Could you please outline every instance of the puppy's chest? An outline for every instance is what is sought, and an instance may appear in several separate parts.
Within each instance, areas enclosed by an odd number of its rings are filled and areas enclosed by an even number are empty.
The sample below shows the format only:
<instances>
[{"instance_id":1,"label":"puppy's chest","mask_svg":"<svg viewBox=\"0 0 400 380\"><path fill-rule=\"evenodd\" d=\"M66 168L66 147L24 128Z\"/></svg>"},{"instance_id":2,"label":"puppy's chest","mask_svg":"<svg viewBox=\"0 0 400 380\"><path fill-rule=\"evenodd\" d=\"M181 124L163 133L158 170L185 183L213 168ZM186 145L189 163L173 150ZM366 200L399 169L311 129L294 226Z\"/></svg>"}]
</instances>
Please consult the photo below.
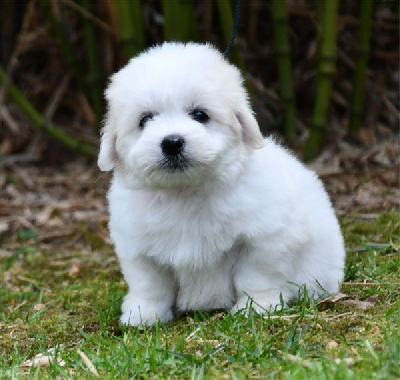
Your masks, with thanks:
<instances>
[{"instance_id":1,"label":"puppy's chest","mask_svg":"<svg viewBox=\"0 0 400 380\"><path fill-rule=\"evenodd\" d=\"M140 218L138 225L141 243L146 254L153 257L160 263L178 267L185 266L200 268L211 264L220 258L222 254L232 248L236 239L236 235L231 218L216 208L208 205L182 203L154 203L151 207L146 208Z\"/></svg>"}]
</instances>

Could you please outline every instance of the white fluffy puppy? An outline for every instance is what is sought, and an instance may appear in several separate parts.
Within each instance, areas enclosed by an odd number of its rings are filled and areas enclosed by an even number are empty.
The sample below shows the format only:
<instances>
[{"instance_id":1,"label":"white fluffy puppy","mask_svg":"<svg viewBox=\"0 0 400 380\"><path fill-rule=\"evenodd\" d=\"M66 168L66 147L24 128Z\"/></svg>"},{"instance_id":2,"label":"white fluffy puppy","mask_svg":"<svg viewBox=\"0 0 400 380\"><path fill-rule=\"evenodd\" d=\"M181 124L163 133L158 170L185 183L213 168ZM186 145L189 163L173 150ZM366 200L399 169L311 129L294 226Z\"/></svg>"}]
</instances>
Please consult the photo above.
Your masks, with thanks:
<instances>
[{"instance_id":1,"label":"white fluffy puppy","mask_svg":"<svg viewBox=\"0 0 400 380\"><path fill-rule=\"evenodd\" d=\"M129 291L123 302L121 322L128 325L153 324L156 320L167 321L172 319L174 310L230 308L234 311L245 308L250 297L257 312L263 312L280 304L281 297L285 302L299 295L299 287L306 285L309 294L317 296L337 291L342 280L345 254L340 229L327 195L317 177L271 139L263 139L251 109L239 70L227 62L217 50L208 45L195 44L166 43L150 49L134 58L112 78L106 93L109 109L104 125L98 163L103 171L115 170L108 197L110 213L110 232Z\"/></svg>"}]
</instances>

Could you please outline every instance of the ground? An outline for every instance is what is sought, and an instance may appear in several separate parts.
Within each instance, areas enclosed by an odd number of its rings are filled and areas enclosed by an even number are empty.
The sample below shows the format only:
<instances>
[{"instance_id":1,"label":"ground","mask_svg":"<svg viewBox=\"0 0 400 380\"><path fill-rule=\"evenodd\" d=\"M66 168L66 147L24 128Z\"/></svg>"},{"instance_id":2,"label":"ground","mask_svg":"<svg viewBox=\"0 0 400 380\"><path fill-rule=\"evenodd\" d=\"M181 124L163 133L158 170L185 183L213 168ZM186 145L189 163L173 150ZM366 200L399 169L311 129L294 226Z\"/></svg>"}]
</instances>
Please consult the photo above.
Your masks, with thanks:
<instances>
[{"instance_id":1,"label":"ground","mask_svg":"<svg viewBox=\"0 0 400 380\"><path fill-rule=\"evenodd\" d=\"M350 146L341 148L338 152L328 151L311 165L322 177L331 196L342 227L348 252L345 279L339 295L319 303L304 299L272 315L233 315L225 311L185 314L173 322L144 329L121 327L118 322L121 300L126 290L108 235L105 196L109 176L98 171L94 164L78 160L61 166L11 164L3 171L0 181L0 268L0 378L18 378L28 374L33 377L84 378L233 378L365 379L372 378L396 379L400 377L400 300L399 248L400 244L398 140L392 139L365 150Z\"/></svg>"}]
</instances>

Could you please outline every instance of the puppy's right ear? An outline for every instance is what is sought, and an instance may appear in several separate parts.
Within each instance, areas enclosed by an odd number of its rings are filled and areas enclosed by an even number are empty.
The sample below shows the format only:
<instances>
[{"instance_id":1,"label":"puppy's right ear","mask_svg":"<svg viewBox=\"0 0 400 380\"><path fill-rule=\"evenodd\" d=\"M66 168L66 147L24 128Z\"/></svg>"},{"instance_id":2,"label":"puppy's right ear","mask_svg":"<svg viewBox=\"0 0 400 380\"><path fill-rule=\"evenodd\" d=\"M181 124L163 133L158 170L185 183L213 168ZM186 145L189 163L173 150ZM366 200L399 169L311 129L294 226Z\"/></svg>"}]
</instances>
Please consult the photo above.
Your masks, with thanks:
<instances>
[{"instance_id":1,"label":"puppy's right ear","mask_svg":"<svg viewBox=\"0 0 400 380\"><path fill-rule=\"evenodd\" d=\"M100 148L97 164L102 171L109 171L114 169L117 160L116 143L116 136L108 131L106 124L102 132Z\"/></svg>"}]
</instances>

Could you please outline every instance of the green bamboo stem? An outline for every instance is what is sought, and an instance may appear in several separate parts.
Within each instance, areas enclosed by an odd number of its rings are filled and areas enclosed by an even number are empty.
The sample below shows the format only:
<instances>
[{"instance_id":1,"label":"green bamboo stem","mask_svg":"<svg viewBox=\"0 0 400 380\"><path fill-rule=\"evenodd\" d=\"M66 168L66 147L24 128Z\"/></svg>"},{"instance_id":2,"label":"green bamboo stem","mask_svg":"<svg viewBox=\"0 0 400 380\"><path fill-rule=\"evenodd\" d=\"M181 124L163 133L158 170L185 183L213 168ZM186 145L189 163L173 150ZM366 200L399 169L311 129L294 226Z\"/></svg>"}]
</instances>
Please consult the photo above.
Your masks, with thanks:
<instances>
[{"instance_id":1,"label":"green bamboo stem","mask_svg":"<svg viewBox=\"0 0 400 380\"><path fill-rule=\"evenodd\" d=\"M141 7L141 2L138 0L122 0L120 1L116 1L115 3L119 32L120 41L122 45L122 49L125 60L128 60L144 49L144 39L143 19Z\"/></svg>"},{"instance_id":2,"label":"green bamboo stem","mask_svg":"<svg viewBox=\"0 0 400 380\"><path fill-rule=\"evenodd\" d=\"M14 86L7 84L6 86L6 90L11 99L15 102L37 128L42 130L49 134L53 138L68 148L84 155L91 157L95 157L97 154L97 149L94 147L76 139L66 132L51 123L47 122L41 114L36 110L22 93ZM5 84L7 77L4 69L0 66L0 83L1 85Z\"/></svg>"},{"instance_id":3,"label":"green bamboo stem","mask_svg":"<svg viewBox=\"0 0 400 380\"><path fill-rule=\"evenodd\" d=\"M232 34L234 22L234 20L231 3L226 0L217 0L216 3L219 15L219 19L221 24L222 32L226 44L228 44ZM242 72L245 72L245 68L243 59L237 46L234 44L230 52L231 60L240 68Z\"/></svg>"},{"instance_id":4,"label":"green bamboo stem","mask_svg":"<svg viewBox=\"0 0 400 380\"><path fill-rule=\"evenodd\" d=\"M358 44L358 55L356 63L353 94L350 108L349 129L349 133L354 137L358 134L360 127L364 100L366 79L369 55L370 47L370 38L374 3L373 0L361 0L361 13L359 30L357 42Z\"/></svg>"},{"instance_id":5,"label":"green bamboo stem","mask_svg":"<svg viewBox=\"0 0 400 380\"><path fill-rule=\"evenodd\" d=\"M89 92L89 97L94 111L98 119L100 119L103 111L103 99L101 87L101 71L99 65L98 66L99 59L97 55L97 44L93 22L87 18L83 18L83 25L84 39L86 48L87 66L87 78L86 76ZM81 0L82 7L90 13L91 11L91 4L90 0Z\"/></svg>"},{"instance_id":6,"label":"green bamboo stem","mask_svg":"<svg viewBox=\"0 0 400 380\"><path fill-rule=\"evenodd\" d=\"M164 39L168 41L189 41L194 39L194 23L193 4L191 1L179 0L163 0L162 5L164 20Z\"/></svg>"},{"instance_id":7,"label":"green bamboo stem","mask_svg":"<svg viewBox=\"0 0 400 380\"><path fill-rule=\"evenodd\" d=\"M283 127L285 136L289 143L293 143L296 136L296 110L293 87L293 82L292 69L290 57L290 46L288 34L288 14L286 2L281 0L272 0L271 5L274 33L274 38L275 50L277 57L278 71L281 99L283 103Z\"/></svg>"},{"instance_id":8,"label":"green bamboo stem","mask_svg":"<svg viewBox=\"0 0 400 380\"><path fill-rule=\"evenodd\" d=\"M308 160L314 158L321 148L323 143L332 90L334 76L336 69L336 44L337 38L338 10L339 0L325 0L323 3L323 14L322 31L318 63L316 95L316 101L310 130L310 134L306 144L305 153L305 159Z\"/></svg>"},{"instance_id":9,"label":"green bamboo stem","mask_svg":"<svg viewBox=\"0 0 400 380\"><path fill-rule=\"evenodd\" d=\"M211 40L210 39L212 29L213 21L213 5L211 1L206 1L204 2L203 3L204 10L203 19L203 23L204 39L207 41Z\"/></svg>"}]
</instances>

